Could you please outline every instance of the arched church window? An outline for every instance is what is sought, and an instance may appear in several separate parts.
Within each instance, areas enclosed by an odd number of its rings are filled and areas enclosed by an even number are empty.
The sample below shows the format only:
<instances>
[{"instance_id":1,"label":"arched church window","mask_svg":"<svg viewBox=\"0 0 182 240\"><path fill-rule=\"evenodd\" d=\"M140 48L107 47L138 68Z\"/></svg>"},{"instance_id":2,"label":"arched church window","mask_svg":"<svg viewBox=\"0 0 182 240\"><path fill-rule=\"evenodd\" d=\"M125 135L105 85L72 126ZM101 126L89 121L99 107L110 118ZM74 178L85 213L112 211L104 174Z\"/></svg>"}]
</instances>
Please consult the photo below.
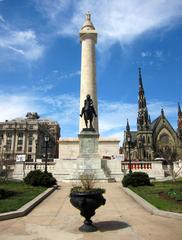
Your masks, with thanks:
<instances>
[{"instance_id":1,"label":"arched church window","mask_svg":"<svg viewBox=\"0 0 182 240\"><path fill-rule=\"evenodd\" d=\"M164 134L160 136L160 141L161 143L165 143L165 144L169 143L169 136L166 134Z\"/></svg>"}]
</instances>

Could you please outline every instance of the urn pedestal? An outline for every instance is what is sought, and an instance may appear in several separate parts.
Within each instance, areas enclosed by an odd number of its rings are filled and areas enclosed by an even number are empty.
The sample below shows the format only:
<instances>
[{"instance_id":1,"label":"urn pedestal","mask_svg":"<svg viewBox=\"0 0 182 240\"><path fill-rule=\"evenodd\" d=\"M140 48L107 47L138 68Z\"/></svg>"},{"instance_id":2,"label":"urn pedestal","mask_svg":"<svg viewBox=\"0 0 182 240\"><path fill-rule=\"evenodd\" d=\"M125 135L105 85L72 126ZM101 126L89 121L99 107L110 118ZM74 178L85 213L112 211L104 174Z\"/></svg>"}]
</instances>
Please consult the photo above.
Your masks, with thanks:
<instances>
[{"instance_id":1,"label":"urn pedestal","mask_svg":"<svg viewBox=\"0 0 182 240\"><path fill-rule=\"evenodd\" d=\"M79 229L81 231L86 232L90 232L97 231L97 229L92 223L91 217L95 215L95 210L100 207L100 206L105 204L106 201L102 195L103 192L100 188L100 192L99 190L94 190L94 189L88 192L77 192L75 191L71 192L70 197L70 201L72 205L76 208L80 210L80 215L84 217L85 218L84 223Z\"/></svg>"}]
</instances>

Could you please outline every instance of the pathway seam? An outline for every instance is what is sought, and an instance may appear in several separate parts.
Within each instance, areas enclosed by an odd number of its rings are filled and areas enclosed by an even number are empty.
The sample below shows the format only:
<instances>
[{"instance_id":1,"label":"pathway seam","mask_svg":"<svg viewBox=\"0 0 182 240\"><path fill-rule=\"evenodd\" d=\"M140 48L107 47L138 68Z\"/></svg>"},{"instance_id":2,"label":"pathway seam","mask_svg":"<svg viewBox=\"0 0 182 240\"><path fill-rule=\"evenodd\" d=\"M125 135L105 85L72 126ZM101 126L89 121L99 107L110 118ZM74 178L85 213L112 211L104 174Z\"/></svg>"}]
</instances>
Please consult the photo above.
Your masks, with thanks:
<instances>
[{"instance_id":1,"label":"pathway seam","mask_svg":"<svg viewBox=\"0 0 182 240\"><path fill-rule=\"evenodd\" d=\"M121 186L121 187L126 194L130 196L145 209L152 214L157 215L164 217L173 218L182 220L182 214L178 213L171 212L162 210L160 210L145 200L134 192L128 188Z\"/></svg>"},{"instance_id":2,"label":"pathway seam","mask_svg":"<svg viewBox=\"0 0 182 240\"><path fill-rule=\"evenodd\" d=\"M54 191L56 190L58 186L57 185L51 188L46 189L44 192L40 194L36 197L27 203L17 210L16 211L12 211L3 213L0 213L0 221L5 220L7 220L24 216L26 215L35 207L47 197Z\"/></svg>"}]
</instances>

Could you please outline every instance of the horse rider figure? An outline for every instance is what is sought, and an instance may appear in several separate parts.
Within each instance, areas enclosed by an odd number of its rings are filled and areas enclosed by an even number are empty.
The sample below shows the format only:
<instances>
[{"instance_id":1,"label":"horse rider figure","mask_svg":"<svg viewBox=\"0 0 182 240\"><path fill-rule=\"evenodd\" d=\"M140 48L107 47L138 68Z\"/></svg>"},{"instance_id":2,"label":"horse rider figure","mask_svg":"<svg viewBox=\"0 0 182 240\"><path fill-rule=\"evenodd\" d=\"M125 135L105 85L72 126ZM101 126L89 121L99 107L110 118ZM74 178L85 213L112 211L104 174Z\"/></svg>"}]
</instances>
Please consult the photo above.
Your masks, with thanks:
<instances>
[{"instance_id":1,"label":"horse rider figure","mask_svg":"<svg viewBox=\"0 0 182 240\"><path fill-rule=\"evenodd\" d=\"M81 118L84 114L84 119L86 127L87 129L88 127L88 120L90 123L90 129L93 129L92 120L93 122L93 114L96 118L97 116L97 115L93 105L93 101L90 96L89 93L86 97L86 99L84 101L84 107L82 109L80 116Z\"/></svg>"}]
</instances>

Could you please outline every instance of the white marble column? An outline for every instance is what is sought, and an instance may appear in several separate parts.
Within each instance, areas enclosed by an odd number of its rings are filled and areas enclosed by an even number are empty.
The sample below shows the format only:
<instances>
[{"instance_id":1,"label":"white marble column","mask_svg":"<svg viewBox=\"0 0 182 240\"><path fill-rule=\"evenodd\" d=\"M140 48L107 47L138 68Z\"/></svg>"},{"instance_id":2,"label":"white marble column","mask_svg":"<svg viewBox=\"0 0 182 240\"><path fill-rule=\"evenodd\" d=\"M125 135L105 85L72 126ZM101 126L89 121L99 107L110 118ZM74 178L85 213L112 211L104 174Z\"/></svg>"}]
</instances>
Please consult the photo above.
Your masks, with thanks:
<instances>
[{"instance_id":1,"label":"white marble column","mask_svg":"<svg viewBox=\"0 0 182 240\"><path fill-rule=\"evenodd\" d=\"M96 72L95 51L95 46L97 39L97 34L93 25L90 18L90 13L86 14L86 20L80 32L80 39L82 52L81 57L81 71L80 92L80 113L84 103L85 98L86 100L86 96L88 93L91 97L93 101L96 112L98 114L97 90L96 83ZM98 116L96 119L94 116L93 125L94 129L98 132L99 132L98 127ZM81 130L86 127L85 126L84 117L80 118L80 127L79 129L81 133Z\"/></svg>"}]
</instances>

